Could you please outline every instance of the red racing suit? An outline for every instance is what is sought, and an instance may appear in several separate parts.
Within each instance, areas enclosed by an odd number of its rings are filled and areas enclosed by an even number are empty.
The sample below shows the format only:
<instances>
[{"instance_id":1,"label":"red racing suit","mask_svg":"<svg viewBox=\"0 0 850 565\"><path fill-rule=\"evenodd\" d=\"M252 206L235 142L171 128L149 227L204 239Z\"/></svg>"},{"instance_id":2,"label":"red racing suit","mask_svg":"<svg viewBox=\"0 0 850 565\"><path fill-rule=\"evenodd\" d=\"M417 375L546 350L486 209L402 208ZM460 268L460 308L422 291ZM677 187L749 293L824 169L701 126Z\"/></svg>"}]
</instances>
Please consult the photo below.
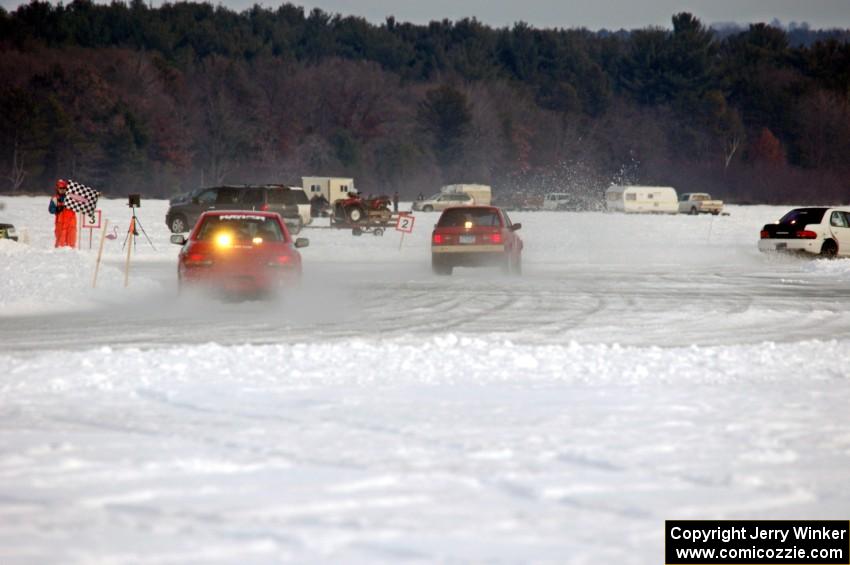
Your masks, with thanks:
<instances>
[{"instance_id":1,"label":"red racing suit","mask_svg":"<svg viewBox=\"0 0 850 565\"><path fill-rule=\"evenodd\" d=\"M65 207L65 194L61 194L57 192L54 197L50 202L49 208L49 212L55 215L55 247L69 247L74 248L76 243L76 234L77 228L76 213Z\"/></svg>"}]
</instances>

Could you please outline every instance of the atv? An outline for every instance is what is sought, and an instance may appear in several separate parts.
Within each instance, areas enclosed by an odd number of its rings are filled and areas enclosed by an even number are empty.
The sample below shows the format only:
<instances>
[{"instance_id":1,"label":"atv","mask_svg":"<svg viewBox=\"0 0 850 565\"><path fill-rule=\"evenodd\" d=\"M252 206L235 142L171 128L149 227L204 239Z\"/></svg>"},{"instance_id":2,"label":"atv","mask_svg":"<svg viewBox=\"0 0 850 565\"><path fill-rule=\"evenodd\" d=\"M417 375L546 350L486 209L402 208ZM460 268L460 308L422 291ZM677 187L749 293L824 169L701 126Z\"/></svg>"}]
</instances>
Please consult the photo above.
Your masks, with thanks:
<instances>
[{"instance_id":1,"label":"atv","mask_svg":"<svg viewBox=\"0 0 850 565\"><path fill-rule=\"evenodd\" d=\"M357 195L350 194L348 199L337 200L334 204L332 218L332 224L341 224L341 227L372 226L378 225L385 226L391 222L392 213L390 208L391 200L388 196L383 195L368 199L364 199Z\"/></svg>"}]
</instances>

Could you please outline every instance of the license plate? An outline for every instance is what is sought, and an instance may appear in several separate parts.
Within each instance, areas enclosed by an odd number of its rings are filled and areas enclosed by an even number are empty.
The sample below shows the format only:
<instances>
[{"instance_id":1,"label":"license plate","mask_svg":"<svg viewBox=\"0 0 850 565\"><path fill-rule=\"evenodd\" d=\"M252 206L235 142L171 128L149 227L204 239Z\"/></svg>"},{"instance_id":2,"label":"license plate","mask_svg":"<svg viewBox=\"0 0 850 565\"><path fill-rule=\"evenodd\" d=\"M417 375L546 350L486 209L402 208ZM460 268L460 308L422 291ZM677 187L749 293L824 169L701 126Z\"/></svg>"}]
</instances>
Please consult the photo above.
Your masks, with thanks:
<instances>
[{"instance_id":1,"label":"license plate","mask_svg":"<svg viewBox=\"0 0 850 565\"><path fill-rule=\"evenodd\" d=\"M473 235L460 235L459 239L459 243L462 244L474 244L475 242L475 236Z\"/></svg>"},{"instance_id":2,"label":"license plate","mask_svg":"<svg viewBox=\"0 0 850 565\"><path fill-rule=\"evenodd\" d=\"M787 243L777 243L775 247L776 250L783 250L787 249Z\"/></svg>"}]
</instances>

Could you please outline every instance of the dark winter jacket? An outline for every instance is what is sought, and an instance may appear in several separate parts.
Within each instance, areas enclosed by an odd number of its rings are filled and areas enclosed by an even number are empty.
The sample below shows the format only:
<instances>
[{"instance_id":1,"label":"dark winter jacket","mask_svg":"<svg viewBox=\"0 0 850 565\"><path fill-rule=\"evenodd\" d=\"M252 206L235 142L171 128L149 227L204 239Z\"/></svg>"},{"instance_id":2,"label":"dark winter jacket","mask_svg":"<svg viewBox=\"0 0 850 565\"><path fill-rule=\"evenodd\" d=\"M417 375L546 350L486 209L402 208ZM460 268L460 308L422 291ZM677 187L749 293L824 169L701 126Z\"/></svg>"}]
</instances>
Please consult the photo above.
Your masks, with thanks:
<instances>
[{"instance_id":1,"label":"dark winter jacket","mask_svg":"<svg viewBox=\"0 0 850 565\"><path fill-rule=\"evenodd\" d=\"M66 209L64 204L66 195L61 195L57 192L54 196L56 197L57 203L51 198L49 205L49 213L58 215Z\"/></svg>"}]
</instances>

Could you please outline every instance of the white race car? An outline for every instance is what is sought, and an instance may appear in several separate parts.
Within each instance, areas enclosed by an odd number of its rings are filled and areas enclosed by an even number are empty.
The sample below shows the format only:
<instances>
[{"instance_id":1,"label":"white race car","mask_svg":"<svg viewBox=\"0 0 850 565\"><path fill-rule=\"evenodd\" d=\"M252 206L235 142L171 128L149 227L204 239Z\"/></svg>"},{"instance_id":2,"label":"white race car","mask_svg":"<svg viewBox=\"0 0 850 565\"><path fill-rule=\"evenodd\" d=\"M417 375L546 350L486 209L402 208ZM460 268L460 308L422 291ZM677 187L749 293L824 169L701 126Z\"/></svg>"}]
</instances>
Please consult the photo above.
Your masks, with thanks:
<instances>
[{"instance_id":1,"label":"white race car","mask_svg":"<svg viewBox=\"0 0 850 565\"><path fill-rule=\"evenodd\" d=\"M827 257L850 256L850 208L844 207L829 208L825 207L805 207L791 210L775 223L765 225L761 231L758 247L761 252L803 252Z\"/></svg>"}]
</instances>

